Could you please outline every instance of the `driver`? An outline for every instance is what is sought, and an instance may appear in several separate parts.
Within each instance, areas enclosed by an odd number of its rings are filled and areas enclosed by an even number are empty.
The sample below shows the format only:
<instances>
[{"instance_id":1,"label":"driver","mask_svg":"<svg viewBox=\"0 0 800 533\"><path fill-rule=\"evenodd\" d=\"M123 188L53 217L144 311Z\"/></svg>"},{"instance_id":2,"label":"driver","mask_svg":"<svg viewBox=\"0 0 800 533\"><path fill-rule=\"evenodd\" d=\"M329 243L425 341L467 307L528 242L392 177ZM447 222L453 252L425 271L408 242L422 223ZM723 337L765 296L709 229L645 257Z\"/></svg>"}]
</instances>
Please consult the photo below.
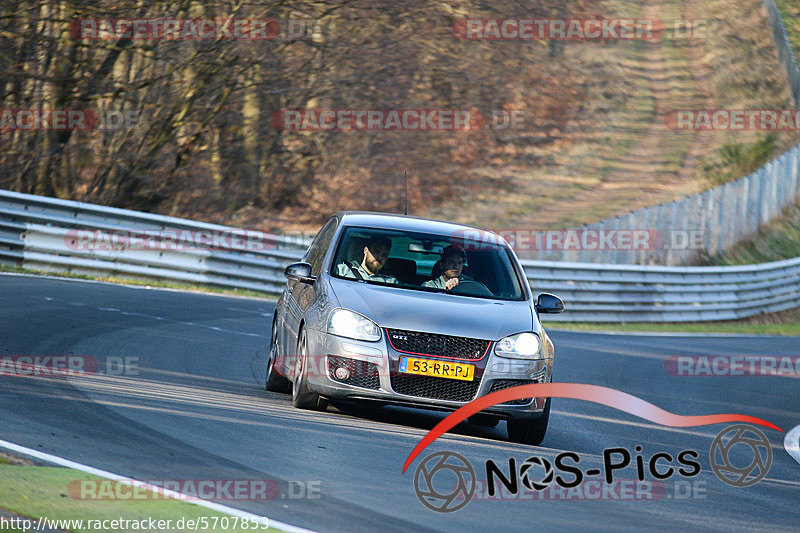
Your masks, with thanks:
<instances>
[{"instance_id":1,"label":"driver","mask_svg":"<svg viewBox=\"0 0 800 533\"><path fill-rule=\"evenodd\" d=\"M464 249L456 245L448 245L443 251L441 261L442 271L442 275L436 278L427 281L422 284L423 287L436 288L450 290L459 284L459 281L462 276L463 268L466 262L466 253ZM468 279L464 276L464 280Z\"/></svg>"},{"instance_id":2,"label":"driver","mask_svg":"<svg viewBox=\"0 0 800 533\"><path fill-rule=\"evenodd\" d=\"M337 265L337 275L344 277L361 280L376 281L389 284L399 284L399 280L390 274L379 274L386 262L388 258L391 247L391 240L387 237L383 236L373 235L369 239L366 245L363 249L363 258L360 264L356 261L341 263Z\"/></svg>"}]
</instances>

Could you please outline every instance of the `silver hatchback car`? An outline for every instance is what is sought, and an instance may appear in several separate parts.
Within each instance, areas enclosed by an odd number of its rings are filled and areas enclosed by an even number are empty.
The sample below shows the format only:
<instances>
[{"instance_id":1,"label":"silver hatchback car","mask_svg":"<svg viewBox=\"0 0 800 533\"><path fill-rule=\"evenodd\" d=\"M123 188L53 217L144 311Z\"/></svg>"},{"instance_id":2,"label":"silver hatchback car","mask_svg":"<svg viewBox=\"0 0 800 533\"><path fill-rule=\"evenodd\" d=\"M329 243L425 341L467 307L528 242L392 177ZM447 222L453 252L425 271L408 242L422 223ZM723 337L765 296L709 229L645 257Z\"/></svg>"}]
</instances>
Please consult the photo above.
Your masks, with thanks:
<instances>
[{"instance_id":1,"label":"silver hatchback car","mask_svg":"<svg viewBox=\"0 0 800 533\"><path fill-rule=\"evenodd\" d=\"M340 212L331 217L318 233L301 262L286 267L287 284L276 306L266 373L266 390L287 392L291 387L293 405L306 409L326 409L328 400L365 401L451 411L482 395L523 384L544 383L552 380L554 346L540 323L538 313L561 313L565 304L555 296L543 293L535 301L519 261L505 239L494 233L446 222L401 215L360 212ZM511 441L538 445L546 434L551 400L543 398L527 398L496 405L469 419L473 422L492 426L505 419Z\"/></svg>"}]
</instances>

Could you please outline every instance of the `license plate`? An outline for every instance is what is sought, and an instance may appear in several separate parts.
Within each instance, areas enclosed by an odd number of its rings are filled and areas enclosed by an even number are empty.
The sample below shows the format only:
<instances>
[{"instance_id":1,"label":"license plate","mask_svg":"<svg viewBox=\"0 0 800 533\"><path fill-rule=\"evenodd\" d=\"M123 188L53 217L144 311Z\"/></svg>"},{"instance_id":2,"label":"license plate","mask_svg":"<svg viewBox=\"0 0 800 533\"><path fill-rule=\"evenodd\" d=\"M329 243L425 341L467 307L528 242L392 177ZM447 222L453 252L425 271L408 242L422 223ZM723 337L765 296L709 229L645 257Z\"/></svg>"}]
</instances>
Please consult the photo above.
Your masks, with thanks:
<instances>
[{"instance_id":1,"label":"license plate","mask_svg":"<svg viewBox=\"0 0 800 533\"><path fill-rule=\"evenodd\" d=\"M435 361L405 357L401 357L399 371L405 373L430 376L461 380L470 381L474 380L474 365L463 364L459 363Z\"/></svg>"}]
</instances>

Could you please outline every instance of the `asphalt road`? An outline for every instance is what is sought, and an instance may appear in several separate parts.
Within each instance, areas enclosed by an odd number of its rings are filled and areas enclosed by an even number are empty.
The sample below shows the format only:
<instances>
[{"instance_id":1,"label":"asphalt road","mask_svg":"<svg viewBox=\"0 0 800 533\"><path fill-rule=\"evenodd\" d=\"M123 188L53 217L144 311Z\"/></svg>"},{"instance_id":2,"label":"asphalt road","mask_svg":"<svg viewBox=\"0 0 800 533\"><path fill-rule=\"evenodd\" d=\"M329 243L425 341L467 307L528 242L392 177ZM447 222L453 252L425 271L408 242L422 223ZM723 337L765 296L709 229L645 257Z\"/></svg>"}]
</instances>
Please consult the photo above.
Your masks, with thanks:
<instances>
[{"instance_id":1,"label":"asphalt road","mask_svg":"<svg viewBox=\"0 0 800 533\"><path fill-rule=\"evenodd\" d=\"M675 493L674 485L690 481L670 479L659 500L563 501L474 501L459 511L441 515L420 504L413 487L414 464L404 476L401 468L410 451L443 414L394 407L313 413L292 408L289 396L263 391L262 384L273 302L49 279L1 275L0 284L0 355L84 355L104 362L107 357L136 358L135 375L99 375L53 379L0 377L0 438L136 479L273 479L281 481L283 497L270 501L225 501L221 503L318 531L515 531L581 529L604 531L659 529L786 531L800 528L800 466L782 449L783 434L767 429L775 457L769 475L755 486L737 489L721 482L710 469L708 451L713 438L725 425L680 429L662 427L604 406L582 401L555 399L547 438L539 449L506 442L504 422L493 428L461 426L426 449L421 458L436 450L451 450L468 458L482 479L487 458L506 466L510 456L521 462L533 454L551 459L565 450L579 453L583 468L601 467L604 448L642 446L645 459L655 453L697 449L703 470L695 479L693 498ZM638 336L551 332L556 346L555 381L589 383L620 389L678 414L742 413L765 418L787 430L800 424L800 381L786 377L674 377L664 371L664 359L671 355L755 354L798 355L799 338ZM288 481L320 482L321 497L296 499L287 497ZM637 476L634 466L617 474L630 480Z\"/></svg>"}]
</instances>

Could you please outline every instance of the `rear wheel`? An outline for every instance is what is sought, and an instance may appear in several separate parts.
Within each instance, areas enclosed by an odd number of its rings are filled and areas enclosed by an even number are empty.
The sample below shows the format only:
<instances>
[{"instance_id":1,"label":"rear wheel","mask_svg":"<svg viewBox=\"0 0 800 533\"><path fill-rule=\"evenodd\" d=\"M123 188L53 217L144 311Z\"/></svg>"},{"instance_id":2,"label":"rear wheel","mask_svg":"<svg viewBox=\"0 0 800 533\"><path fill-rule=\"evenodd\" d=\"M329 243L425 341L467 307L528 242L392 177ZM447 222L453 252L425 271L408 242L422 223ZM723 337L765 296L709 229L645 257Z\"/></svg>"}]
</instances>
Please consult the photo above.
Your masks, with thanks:
<instances>
[{"instance_id":1,"label":"rear wheel","mask_svg":"<svg viewBox=\"0 0 800 533\"><path fill-rule=\"evenodd\" d=\"M265 390L273 392L281 392L286 393L289 389L289 381L283 376L278 373L275 365L278 355L277 332L277 323L273 324L270 350L268 356L267 367L265 381Z\"/></svg>"},{"instance_id":2,"label":"rear wheel","mask_svg":"<svg viewBox=\"0 0 800 533\"><path fill-rule=\"evenodd\" d=\"M308 356L306 334L304 330L300 334L297 353L297 367L292 386L292 403L297 408L323 411L327 409L328 401L316 393L307 388Z\"/></svg>"},{"instance_id":3,"label":"rear wheel","mask_svg":"<svg viewBox=\"0 0 800 533\"><path fill-rule=\"evenodd\" d=\"M509 440L517 443L533 445L539 445L544 440L548 426L550 410L551 399L548 398L541 418L530 420L507 420L507 429Z\"/></svg>"}]
</instances>

